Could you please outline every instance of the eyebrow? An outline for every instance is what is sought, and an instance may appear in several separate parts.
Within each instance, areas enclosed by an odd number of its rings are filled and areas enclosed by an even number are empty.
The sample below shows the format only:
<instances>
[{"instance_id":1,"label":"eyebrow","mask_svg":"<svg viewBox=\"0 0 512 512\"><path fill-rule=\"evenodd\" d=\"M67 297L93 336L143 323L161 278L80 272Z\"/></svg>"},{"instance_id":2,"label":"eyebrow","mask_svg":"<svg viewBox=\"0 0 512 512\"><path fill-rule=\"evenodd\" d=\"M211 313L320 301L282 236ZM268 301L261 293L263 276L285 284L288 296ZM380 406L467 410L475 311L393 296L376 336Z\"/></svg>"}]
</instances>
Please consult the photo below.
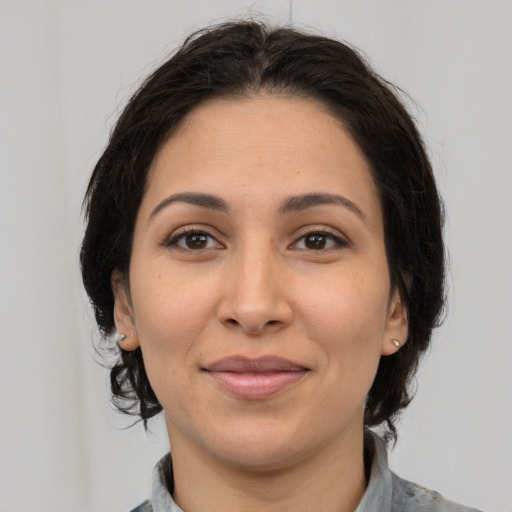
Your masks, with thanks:
<instances>
[{"instance_id":1,"label":"eyebrow","mask_svg":"<svg viewBox=\"0 0 512 512\"><path fill-rule=\"evenodd\" d=\"M228 207L225 201L219 197L211 194L189 192L187 193L180 193L171 195L160 202L152 211L150 215L150 218L154 217L159 212L172 203L181 202L197 206L208 209L220 211L228 213Z\"/></svg>"},{"instance_id":2,"label":"eyebrow","mask_svg":"<svg viewBox=\"0 0 512 512\"><path fill-rule=\"evenodd\" d=\"M366 219L361 209L353 202L347 198L337 194L319 193L311 193L287 198L279 209L281 215L302 211L319 206L331 204L338 205L343 207L354 213L366 222ZM161 201L151 212L150 219L171 204L179 202L185 203L212 210L228 213L229 209L227 203L221 198L215 195L203 193L191 192L173 194Z\"/></svg>"},{"instance_id":3,"label":"eyebrow","mask_svg":"<svg viewBox=\"0 0 512 512\"><path fill-rule=\"evenodd\" d=\"M309 209L318 206L332 204L341 206L349 210L354 213L366 222L366 219L361 209L353 202L347 198L337 194L319 193L313 193L304 195L294 196L289 198L284 202L279 211L282 214L297 212Z\"/></svg>"}]
</instances>

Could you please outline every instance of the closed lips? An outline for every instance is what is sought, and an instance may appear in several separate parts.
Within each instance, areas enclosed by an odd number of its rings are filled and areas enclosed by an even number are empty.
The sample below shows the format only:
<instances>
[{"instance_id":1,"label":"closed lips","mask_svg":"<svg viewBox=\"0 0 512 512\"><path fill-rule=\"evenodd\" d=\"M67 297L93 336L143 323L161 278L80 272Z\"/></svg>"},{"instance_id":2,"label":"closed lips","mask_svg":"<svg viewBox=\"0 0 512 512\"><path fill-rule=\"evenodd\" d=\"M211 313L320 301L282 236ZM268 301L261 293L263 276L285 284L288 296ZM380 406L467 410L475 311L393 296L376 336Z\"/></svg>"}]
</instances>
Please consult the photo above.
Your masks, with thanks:
<instances>
[{"instance_id":1,"label":"closed lips","mask_svg":"<svg viewBox=\"0 0 512 512\"><path fill-rule=\"evenodd\" d=\"M260 358L255 360L239 357L221 359L203 369L208 373L224 392L240 400L263 400L289 388L294 384L300 381L310 370L306 367L284 359L273 357Z\"/></svg>"},{"instance_id":2,"label":"closed lips","mask_svg":"<svg viewBox=\"0 0 512 512\"><path fill-rule=\"evenodd\" d=\"M254 359L250 359L242 357L232 357L219 360L204 368L205 371L214 372L249 373L267 373L290 372L299 372L308 371L308 368L288 360L276 357L269 357Z\"/></svg>"}]
</instances>

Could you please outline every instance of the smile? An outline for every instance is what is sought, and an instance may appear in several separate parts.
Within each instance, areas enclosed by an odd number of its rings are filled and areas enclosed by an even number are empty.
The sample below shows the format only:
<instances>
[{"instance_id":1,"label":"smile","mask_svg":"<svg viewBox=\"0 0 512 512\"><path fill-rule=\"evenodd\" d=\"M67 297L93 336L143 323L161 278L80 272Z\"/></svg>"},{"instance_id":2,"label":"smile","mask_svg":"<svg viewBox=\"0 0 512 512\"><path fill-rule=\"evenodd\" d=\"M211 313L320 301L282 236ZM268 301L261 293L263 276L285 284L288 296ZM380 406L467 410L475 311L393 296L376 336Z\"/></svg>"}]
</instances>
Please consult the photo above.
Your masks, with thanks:
<instances>
[{"instance_id":1,"label":"smile","mask_svg":"<svg viewBox=\"0 0 512 512\"><path fill-rule=\"evenodd\" d=\"M284 359L276 357L267 357L256 359L249 359L242 357L232 357L219 360L203 369L222 389L236 398L244 400L261 400L272 396L290 387L302 379L310 370L305 367Z\"/></svg>"}]
</instances>

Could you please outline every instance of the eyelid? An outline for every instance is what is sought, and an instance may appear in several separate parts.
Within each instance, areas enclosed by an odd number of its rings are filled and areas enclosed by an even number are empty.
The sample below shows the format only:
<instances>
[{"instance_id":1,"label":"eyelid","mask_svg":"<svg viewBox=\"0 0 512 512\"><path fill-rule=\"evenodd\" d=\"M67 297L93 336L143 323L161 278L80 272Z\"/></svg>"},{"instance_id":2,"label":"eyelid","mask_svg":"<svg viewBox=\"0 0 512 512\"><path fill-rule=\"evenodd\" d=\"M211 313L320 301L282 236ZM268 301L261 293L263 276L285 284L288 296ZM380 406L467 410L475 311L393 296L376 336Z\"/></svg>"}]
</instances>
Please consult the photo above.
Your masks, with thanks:
<instances>
[{"instance_id":1,"label":"eyelid","mask_svg":"<svg viewBox=\"0 0 512 512\"><path fill-rule=\"evenodd\" d=\"M173 247L185 250L194 251L191 249L186 249L178 245L178 242L185 238L187 235L194 234L202 234L210 238L216 242L221 248L225 246L219 241L217 236L215 236L210 232L210 228L203 226L195 226L186 226L177 229L172 232L169 236L165 238L162 245L166 247ZM196 251L198 252L202 249L198 249ZM207 250L206 248L201 250Z\"/></svg>"},{"instance_id":2,"label":"eyelid","mask_svg":"<svg viewBox=\"0 0 512 512\"><path fill-rule=\"evenodd\" d=\"M312 235L316 234L324 236L335 243L335 247L328 248L322 250L324 251L340 249L348 247L352 244L349 237L339 231L324 225L310 226L301 229L296 235L293 242L287 247L293 250L295 246L306 237ZM199 225L187 225L176 229L168 236L163 240L162 245L166 247L175 247L179 249L194 251L193 249L180 247L177 243L190 234L202 234L215 241L218 246L224 248L225 244L220 241L218 235L213 235L211 226ZM197 249L196 252L213 248L207 248L205 249ZM294 249L301 250L314 251L311 249ZM319 248L318 252L323 252Z\"/></svg>"},{"instance_id":3,"label":"eyelid","mask_svg":"<svg viewBox=\"0 0 512 512\"><path fill-rule=\"evenodd\" d=\"M316 234L324 236L328 238L333 241L337 246L335 249L350 247L351 243L350 239L345 235L340 233L339 231L333 232L333 230L327 226L317 226L315 227L309 227L298 235L295 240L290 246L291 248L306 237L312 235ZM303 250L314 251L313 249L305 249ZM322 250L317 250L318 252L322 252ZM325 251L330 249L324 249Z\"/></svg>"}]
</instances>

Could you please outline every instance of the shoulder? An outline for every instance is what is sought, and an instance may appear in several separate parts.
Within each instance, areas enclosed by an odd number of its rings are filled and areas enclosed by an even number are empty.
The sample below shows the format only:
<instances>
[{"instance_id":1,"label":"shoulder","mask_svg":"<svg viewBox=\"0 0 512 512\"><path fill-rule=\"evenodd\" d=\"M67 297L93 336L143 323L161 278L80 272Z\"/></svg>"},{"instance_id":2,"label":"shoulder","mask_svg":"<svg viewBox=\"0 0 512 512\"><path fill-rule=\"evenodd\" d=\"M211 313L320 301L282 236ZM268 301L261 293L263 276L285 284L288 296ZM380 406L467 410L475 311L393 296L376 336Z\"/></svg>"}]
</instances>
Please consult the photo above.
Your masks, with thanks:
<instances>
[{"instance_id":1,"label":"shoulder","mask_svg":"<svg viewBox=\"0 0 512 512\"><path fill-rule=\"evenodd\" d=\"M378 435L371 431L367 431L365 435L365 449L367 448L368 459L372 461L371 465L370 478L367 490L356 512L481 512L476 509L464 506L447 499L437 492L401 478L391 471L388 465L387 451L385 443Z\"/></svg>"},{"instance_id":2,"label":"shoulder","mask_svg":"<svg viewBox=\"0 0 512 512\"><path fill-rule=\"evenodd\" d=\"M392 503L392 512L481 512L476 509L464 506L447 499L437 492L425 488L412 482L403 479L392 473L393 484Z\"/></svg>"},{"instance_id":3,"label":"shoulder","mask_svg":"<svg viewBox=\"0 0 512 512\"><path fill-rule=\"evenodd\" d=\"M149 500L146 500L138 506L130 511L131 512L152 512L153 510L152 506Z\"/></svg>"}]
</instances>

